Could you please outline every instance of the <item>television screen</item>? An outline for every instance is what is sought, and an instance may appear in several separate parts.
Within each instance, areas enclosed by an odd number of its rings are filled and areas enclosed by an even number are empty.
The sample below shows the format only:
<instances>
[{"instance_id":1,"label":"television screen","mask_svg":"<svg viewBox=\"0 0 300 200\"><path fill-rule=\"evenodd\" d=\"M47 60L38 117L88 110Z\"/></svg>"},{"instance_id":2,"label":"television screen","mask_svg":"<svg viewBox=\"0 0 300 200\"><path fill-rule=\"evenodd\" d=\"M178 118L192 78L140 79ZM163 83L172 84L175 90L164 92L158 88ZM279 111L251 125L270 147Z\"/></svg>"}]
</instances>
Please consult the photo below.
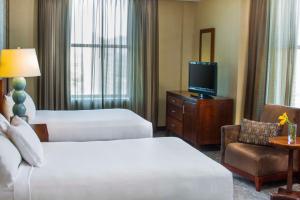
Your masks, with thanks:
<instances>
[{"instance_id":1,"label":"television screen","mask_svg":"<svg viewBox=\"0 0 300 200\"><path fill-rule=\"evenodd\" d=\"M195 92L208 95L216 95L217 93L217 63L203 62L190 62L189 65L189 91L191 92Z\"/></svg>"}]
</instances>

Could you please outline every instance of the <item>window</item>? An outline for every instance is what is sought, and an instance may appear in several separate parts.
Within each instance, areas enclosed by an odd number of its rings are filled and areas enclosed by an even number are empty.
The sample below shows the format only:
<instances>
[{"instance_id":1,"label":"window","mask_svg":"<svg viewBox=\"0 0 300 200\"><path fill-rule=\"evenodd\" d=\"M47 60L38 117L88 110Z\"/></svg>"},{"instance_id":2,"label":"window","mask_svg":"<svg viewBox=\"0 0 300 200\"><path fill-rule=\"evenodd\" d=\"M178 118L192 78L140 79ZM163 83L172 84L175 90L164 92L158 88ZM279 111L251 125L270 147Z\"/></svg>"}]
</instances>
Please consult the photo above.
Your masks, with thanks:
<instances>
[{"instance_id":1,"label":"window","mask_svg":"<svg viewBox=\"0 0 300 200\"><path fill-rule=\"evenodd\" d=\"M127 16L128 4L127 0L109 0L105 1L91 0L74 0L72 10L71 44L70 55L70 60L71 98L91 98L96 99L107 98L128 98L128 81L129 75L127 64Z\"/></svg>"},{"instance_id":2,"label":"window","mask_svg":"<svg viewBox=\"0 0 300 200\"><path fill-rule=\"evenodd\" d=\"M292 102L292 106L299 107L300 107L300 21L299 19L298 32L297 46L296 53L295 70L294 80L293 87Z\"/></svg>"}]
</instances>

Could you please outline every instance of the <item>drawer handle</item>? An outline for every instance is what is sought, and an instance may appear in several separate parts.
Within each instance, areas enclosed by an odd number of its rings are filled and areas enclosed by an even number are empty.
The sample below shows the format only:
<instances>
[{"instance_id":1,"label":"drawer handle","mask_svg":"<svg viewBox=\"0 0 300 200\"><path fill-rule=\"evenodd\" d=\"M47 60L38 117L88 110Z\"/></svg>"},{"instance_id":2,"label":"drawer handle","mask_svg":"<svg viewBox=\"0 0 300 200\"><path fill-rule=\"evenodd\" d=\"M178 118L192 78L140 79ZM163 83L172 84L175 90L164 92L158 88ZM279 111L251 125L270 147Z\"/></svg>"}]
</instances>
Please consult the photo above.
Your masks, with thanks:
<instances>
[{"instance_id":1,"label":"drawer handle","mask_svg":"<svg viewBox=\"0 0 300 200\"><path fill-rule=\"evenodd\" d=\"M172 113L176 113L176 111L175 110L171 110Z\"/></svg>"},{"instance_id":2,"label":"drawer handle","mask_svg":"<svg viewBox=\"0 0 300 200\"><path fill-rule=\"evenodd\" d=\"M175 124L171 124L171 127L175 127Z\"/></svg>"},{"instance_id":3,"label":"drawer handle","mask_svg":"<svg viewBox=\"0 0 300 200\"><path fill-rule=\"evenodd\" d=\"M175 103L176 102L173 98L172 102Z\"/></svg>"}]
</instances>

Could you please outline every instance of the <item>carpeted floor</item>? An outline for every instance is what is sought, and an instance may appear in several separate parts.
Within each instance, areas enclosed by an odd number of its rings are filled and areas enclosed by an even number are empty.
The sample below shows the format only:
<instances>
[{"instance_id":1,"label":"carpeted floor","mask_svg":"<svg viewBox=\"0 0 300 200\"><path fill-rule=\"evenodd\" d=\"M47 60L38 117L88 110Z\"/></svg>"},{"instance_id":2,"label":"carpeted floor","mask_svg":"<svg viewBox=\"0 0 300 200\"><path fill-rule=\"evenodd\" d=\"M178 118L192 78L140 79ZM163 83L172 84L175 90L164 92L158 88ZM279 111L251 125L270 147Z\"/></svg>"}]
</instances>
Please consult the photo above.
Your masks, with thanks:
<instances>
[{"instance_id":1,"label":"carpeted floor","mask_svg":"<svg viewBox=\"0 0 300 200\"><path fill-rule=\"evenodd\" d=\"M270 198L270 193L275 192L277 191L278 187L286 186L286 182L277 182L265 184L262 189L261 192L256 192L255 188L254 183L249 181L246 179L235 174L233 174L234 182L234 200L269 200ZM210 146L208 147L202 148L198 151L200 151L212 159L218 162L220 161L220 154L219 147L214 146ZM155 137L163 137L167 135L163 132L157 132L156 134L155 132ZM296 190L300 190L300 184L294 184L294 189Z\"/></svg>"}]
</instances>

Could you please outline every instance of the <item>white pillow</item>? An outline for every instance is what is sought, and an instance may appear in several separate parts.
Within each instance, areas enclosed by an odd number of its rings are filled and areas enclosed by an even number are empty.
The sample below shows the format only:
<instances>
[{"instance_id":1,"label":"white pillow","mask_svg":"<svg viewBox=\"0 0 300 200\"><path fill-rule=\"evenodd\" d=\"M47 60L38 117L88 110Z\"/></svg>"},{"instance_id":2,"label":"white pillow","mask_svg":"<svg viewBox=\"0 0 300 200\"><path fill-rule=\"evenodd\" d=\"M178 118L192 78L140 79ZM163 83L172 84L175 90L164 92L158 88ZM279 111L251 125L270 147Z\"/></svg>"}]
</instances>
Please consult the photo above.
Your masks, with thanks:
<instances>
[{"instance_id":1,"label":"white pillow","mask_svg":"<svg viewBox=\"0 0 300 200\"><path fill-rule=\"evenodd\" d=\"M10 116L11 118L13 116L13 112L12 110L14 103L12 96L13 92L13 90L6 95L4 96L3 107L3 111L6 118L6 119L10 120ZM28 93L25 92L26 96L26 98L24 104L26 108L26 113L25 113L28 117L29 122L31 122L34 118L36 114L36 107L31 97Z\"/></svg>"},{"instance_id":2,"label":"white pillow","mask_svg":"<svg viewBox=\"0 0 300 200\"><path fill-rule=\"evenodd\" d=\"M10 124L5 117L1 114L0 115L0 132L5 133L7 132L8 128L10 125Z\"/></svg>"},{"instance_id":3,"label":"white pillow","mask_svg":"<svg viewBox=\"0 0 300 200\"><path fill-rule=\"evenodd\" d=\"M22 159L20 154L17 149L5 135L0 133L0 186L3 187L10 187L13 183L17 175L19 165L20 165Z\"/></svg>"},{"instance_id":4,"label":"white pillow","mask_svg":"<svg viewBox=\"0 0 300 200\"><path fill-rule=\"evenodd\" d=\"M12 125L8 128L7 135L15 145L19 151L25 161L26 161L31 165L37 167L38 167L42 166L44 159L43 147L39 139L33 129L22 119L17 116L16 116L12 119L11 124Z\"/></svg>"}]
</instances>

